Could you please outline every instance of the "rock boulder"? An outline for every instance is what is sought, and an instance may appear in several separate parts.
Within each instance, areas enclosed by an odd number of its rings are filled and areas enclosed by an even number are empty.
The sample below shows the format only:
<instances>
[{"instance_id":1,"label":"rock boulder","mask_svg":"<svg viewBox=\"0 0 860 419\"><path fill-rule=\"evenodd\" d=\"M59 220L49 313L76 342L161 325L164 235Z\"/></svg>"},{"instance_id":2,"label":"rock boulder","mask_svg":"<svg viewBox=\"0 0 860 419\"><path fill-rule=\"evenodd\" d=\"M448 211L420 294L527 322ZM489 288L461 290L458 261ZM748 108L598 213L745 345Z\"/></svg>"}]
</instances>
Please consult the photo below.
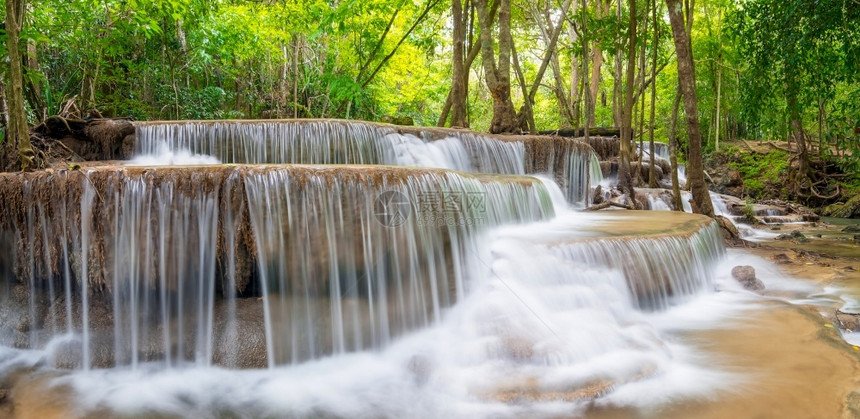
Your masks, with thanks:
<instances>
[{"instance_id":1,"label":"rock boulder","mask_svg":"<svg viewBox=\"0 0 860 419\"><path fill-rule=\"evenodd\" d=\"M755 270L752 266L745 265L734 267L731 272L733 278L739 282L745 289L753 291L759 291L764 289L765 287L761 280L758 279L755 274Z\"/></svg>"}]
</instances>

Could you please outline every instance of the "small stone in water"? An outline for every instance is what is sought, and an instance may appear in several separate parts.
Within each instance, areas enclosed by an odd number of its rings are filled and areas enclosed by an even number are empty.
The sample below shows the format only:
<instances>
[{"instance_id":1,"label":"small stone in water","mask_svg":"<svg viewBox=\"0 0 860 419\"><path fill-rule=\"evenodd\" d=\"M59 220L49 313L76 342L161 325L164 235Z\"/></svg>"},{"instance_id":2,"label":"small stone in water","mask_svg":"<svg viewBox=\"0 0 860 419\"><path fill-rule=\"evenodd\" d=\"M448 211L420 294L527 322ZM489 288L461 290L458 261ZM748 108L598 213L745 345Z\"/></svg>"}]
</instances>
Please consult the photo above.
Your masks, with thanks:
<instances>
[{"instance_id":1,"label":"small stone in water","mask_svg":"<svg viewBox=\"0 0 860 419\"><path fill-rule=\"evenodd\" d=\"M753 291L763 290L765 287L763 283L755 275L755 269L751 266L746 265L742 266L737 266L732 269L731 273L734 279L735 279L746 289Z\"/></svg>"}]
</instances>

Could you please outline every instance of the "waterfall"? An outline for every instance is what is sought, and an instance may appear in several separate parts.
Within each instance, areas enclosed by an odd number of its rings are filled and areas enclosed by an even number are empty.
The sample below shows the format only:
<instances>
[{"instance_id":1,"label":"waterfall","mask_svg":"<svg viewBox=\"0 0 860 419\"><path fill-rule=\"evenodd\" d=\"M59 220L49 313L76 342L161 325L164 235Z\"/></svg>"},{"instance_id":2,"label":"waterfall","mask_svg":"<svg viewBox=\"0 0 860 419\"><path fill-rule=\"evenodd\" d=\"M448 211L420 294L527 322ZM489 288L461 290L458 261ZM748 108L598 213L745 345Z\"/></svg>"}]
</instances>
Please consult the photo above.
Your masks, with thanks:
<instances>
[{"instance_id":1,"label":"waterfall","mask_svg":"<svg viewBox=\"0 0 860 419\"><path fill-rule=\"evenodd\" d=\"M673 300L681 299L713 285L713 266L723 255L722 233L716 223L710 222L708 226L697 231L688 237L666 236L639 238L606 239L557 245L554 250L565 256L566 260L578 262L590 267L605 267L619 269L624 275L633 295L637 296L637 307L648 310L665 309L673 304Z\"/></svg>"},{"instance_id":2,"label":"waterfall","mask_svg":"<svg viewBox=\"0 0 860 419\"><path fill-rule=\"evenodd\" d=\"M603 172L600 166L600 162L598 157L595 152L590 153L589 165L589 185L594 186L599 185L603 182L604 178Z\"/></svg>"},{"instance_id":3,"label":"waterfall","mask_svg":"<svg viewBox=\"0 0 860 419\"><path fill-rule=\"evenodd\" d=\"M34 177L21 181L21 216L7 208L18 238L16 271L28 278L31 331L28 347L42 348L55 330L78 337L79 348L67 348L58 364L79 367L122 365L137 366L157 360L169 368L185 364L207 365L241 359L235 366L287 365L326 355L386 347L394 337L438 322L443 309L465 295L477 234L494 226L549 219L555 211L548 186L536 179L475 176L428 170L280 166L218 167L201 170L193 168L125 169L104 168ZM384 214L385 196L402 197L406 208L399 220ZM64 306L71 315L64 324L58 316ZM43 288L50 288L49 299L40 300ZM248 331L240 326L255 324L254 319L264 319ZM257 338L260 348L245 345ZM234 338L239 329L244 334L238 343ZM67 352L80 352L77 358Z\"/></svg>"},{"instance_id":4,"label":"waterfall","mask_svg":"<svg viewBox=\"0 0 860 419\"><path fill-rule=\"evenodd\" d=\"M518 136L495 136L464 131L396 127L369 123L332 120L291 120L287 121L202 121L137 123L136 128L135 156L131 165L236 163L243 164L376 164L450 169L471 172L521 175L546 173L554 176L571 203L578 206L587 206L590 188L599 179L590 147L576 140L561 138Z\"/></svg>"},{"instance_id":5,"label":"waterfall","mask_svg":"<svg viewBox=\"0 0 860 419\"><path fill-rule=\"evenodd\" d=\"M332 164L394 164L395 157L389 143L380 139L395 131L391 128L369 124L340 121L312 121L290 122L250 121L196 121L192 122L176 122L142 123L136 125L135 155L153 155L163 150L178 151L187 151L193 154L211 156L224 163L247 163L252 164L279 163Z\"/></svg>"},{"instance_id":6,"label":"waterfall","mask_svg":"<svg viewBox=\"0 0 860 419\"><path fill-rule=\"evenodd\" d=\"M685 363L674 337L665 338L658 320L714 290L714 266L725 254L718 224L699 215L633 212L589 213L573 211L588 204L593 186L603 179L594 150L575 140L535 136L493 136L462 131L397 127L368 123L321 121L222 121L137 124L137 159L126 166L95 166L74 170L50 169L28 173L0 173L0 267L0 369L17 364L52 371L78 412L152 416L315 416L551 416L576 414L588 400L681 371L709 391L714 375Z\"/></svg>"}]
</instances>

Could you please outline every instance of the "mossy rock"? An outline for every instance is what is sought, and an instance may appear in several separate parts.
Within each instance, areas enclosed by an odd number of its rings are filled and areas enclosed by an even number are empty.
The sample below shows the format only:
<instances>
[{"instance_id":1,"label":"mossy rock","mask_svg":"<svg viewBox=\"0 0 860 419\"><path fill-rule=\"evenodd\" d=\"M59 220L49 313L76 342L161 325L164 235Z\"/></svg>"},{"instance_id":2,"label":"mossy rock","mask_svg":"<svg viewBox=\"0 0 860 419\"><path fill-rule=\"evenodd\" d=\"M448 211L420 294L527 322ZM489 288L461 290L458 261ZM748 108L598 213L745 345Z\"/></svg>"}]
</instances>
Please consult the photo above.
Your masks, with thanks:
<instances>
[{"instance_id":1,"label":"mossy rock","mask_svg":"<svg viewBox=\"0 0 860 419\"><path fill-rule=\"evenodd\" d=\"M860 218L860 193L851 197L846 203L838 203L827 206L822 213L826 216L845 218Z\"/></svg>"}]
</instances>

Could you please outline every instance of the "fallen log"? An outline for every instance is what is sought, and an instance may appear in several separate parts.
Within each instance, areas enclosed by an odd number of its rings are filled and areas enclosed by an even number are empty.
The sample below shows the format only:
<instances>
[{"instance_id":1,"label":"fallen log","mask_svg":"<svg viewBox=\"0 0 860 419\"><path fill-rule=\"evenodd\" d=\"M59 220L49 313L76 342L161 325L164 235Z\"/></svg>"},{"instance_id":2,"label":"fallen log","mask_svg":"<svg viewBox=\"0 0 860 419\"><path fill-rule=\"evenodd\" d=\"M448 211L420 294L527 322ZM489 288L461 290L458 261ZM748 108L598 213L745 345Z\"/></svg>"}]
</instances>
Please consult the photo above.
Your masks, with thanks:
<instances>
[{"instance_id":1,"label":"fallen log","mask_svg":"<svg viewBox=\"0 0 860 419\"><path fill-rule=\"evenodd\" d=\"M608 200L598 204L594 205L585 209L585 211L595 211L612 207L616 207L625 209L630 210L634 210L635 208L629 205L625 205L620 203Z\"/></svg>"}]
</instances>

